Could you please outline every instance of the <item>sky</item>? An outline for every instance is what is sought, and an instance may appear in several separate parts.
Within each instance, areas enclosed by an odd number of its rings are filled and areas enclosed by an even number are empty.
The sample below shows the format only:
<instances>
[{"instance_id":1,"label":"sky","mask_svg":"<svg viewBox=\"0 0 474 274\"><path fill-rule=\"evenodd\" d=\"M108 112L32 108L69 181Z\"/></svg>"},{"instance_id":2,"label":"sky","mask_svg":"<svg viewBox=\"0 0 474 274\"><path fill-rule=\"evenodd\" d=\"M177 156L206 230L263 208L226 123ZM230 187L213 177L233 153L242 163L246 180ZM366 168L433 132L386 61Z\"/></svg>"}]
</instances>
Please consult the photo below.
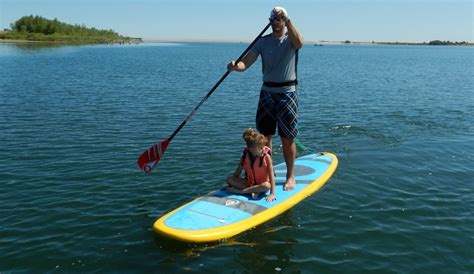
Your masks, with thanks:
<instances>
[{"instance_id":1,"label":"sky","mask_svg":"<svg viewBox=\"0 0 474 274\"><path fill-rule=\"evenodd\" d=\"M473 0L281 0L277 1L269 0L130 0L0 0L0 26L2 30L24 15L37 15L72 24L82 24L100 29L112 29L122 35L147 39L172 40L188 40L251 41L267 23L271 9L276 6L285 7L294 24L307 41L358 41L419 42L435 40L465 41L474 42Z\"/></svg>"}]
</instances>

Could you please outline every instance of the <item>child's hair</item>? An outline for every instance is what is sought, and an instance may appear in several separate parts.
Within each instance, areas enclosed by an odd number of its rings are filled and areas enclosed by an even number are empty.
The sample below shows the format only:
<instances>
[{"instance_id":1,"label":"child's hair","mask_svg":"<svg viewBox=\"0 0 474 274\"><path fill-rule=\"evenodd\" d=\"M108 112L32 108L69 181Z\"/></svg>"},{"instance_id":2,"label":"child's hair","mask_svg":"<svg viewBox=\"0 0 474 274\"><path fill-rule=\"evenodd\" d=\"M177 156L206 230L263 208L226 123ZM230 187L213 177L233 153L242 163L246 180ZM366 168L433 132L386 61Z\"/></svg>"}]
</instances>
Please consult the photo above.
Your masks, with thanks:
<instances>
[{"instance_id":1,"label":"child's hair","mask_svg":"<svg viewBox=\"0 0 474 274\"><path fill-rule=\"evenodd\" d=\"M264 135L255 130L251 128L248 128L243 134L243 138L247 145L253 143L257 145L260 149L264 147L267 143L268 140L267 139Z\"/></svg>"}]
</instances>

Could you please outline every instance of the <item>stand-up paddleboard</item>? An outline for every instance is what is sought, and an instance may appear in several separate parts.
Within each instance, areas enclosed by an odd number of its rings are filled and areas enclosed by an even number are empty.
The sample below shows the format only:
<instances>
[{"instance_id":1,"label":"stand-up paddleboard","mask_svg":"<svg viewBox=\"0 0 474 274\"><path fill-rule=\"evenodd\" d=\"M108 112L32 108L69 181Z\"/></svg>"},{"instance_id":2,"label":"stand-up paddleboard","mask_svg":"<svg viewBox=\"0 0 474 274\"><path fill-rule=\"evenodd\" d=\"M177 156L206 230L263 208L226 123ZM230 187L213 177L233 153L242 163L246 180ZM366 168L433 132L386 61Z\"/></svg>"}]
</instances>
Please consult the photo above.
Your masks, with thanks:
<instances>
[{"instance_id":1,"label":"stand-up paddleboard","mask_svg":"<svg viewBox=\"0 0 474 274\"><path fill-rule=\"evenodd\" d=\"M221 189L194 200L170 212L157 220L154 224L154 230L158 233L168 237L187 242L211 242L231 237L265 222L289 209L321 188L330 178L336 170L338 163L337 157L330 153L319 153L300 157L295 160L295 173L296 185L294 190L284 192L283 188L286 178L286 165L282 163L274 166L276 177L276 183L275 192L276 200L272 202L267 202L263 194L260 199L252 200L249 195L230 194Z\"/></svg>"}]
</instances>

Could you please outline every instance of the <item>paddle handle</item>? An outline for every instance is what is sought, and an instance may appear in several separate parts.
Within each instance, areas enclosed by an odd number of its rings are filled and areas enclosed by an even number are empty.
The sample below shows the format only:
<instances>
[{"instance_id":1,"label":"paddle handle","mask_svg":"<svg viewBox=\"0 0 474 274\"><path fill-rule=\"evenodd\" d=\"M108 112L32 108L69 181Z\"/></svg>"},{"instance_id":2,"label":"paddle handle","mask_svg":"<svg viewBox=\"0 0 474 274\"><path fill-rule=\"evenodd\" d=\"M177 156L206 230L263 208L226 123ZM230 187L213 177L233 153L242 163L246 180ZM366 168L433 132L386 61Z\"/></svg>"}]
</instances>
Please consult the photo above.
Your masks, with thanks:
<instances>
[{"instance_id":1,"label":"paddle handle","mask_svg":"<svg viewBox=\"0 0 474 274\"><path fill-rule=\"evenodd\" d=\"M202 99L194 109L188 114L180 125L172 134L168 139L168 141L171 141L190 119L194 114L201 106L212 94L217 88L225 79L230 73L230 71L226 71L226 72L204 97ZM270 27L271 23L268 23L267 25L253 41L247 48L238 58L235 63L237 64L239 62L243 59L248 52L254 45L257 41L267 30Z\"/></svg>"}]
</instances>

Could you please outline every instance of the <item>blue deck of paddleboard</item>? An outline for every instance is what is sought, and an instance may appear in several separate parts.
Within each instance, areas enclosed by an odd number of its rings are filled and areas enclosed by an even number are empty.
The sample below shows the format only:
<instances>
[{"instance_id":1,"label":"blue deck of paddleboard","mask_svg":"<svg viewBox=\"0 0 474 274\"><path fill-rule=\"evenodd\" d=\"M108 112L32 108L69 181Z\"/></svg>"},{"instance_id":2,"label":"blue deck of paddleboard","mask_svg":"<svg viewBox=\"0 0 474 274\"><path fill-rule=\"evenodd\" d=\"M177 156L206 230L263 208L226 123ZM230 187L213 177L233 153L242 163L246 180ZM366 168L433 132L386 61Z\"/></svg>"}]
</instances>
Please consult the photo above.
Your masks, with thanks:
<instances>
[{"instance_id":1,"label":"blue deck of paddleboard","mask_svg":"<svg viewBox=\"0 0 474 274\"><path fill-rule=\"evenodd\" d=\"M253 200L247 195L230 194L222 190L215 191L187 205L168 217L164 222L167 226L177 229L190 230L199 230L219 227L231 224L248 218L271 207L278 205L305 188L326 172L333 160L331 157L319 154L311 154L296 159L295 164L295 173L296 185L294 190L290 191L284 191L283 186L286 179L286 167L284 163L279 164L275 166L276 180L276 187L275 191L276 201L268 203L263 196L258 200Z\"/></svg>"}]
</instances>

